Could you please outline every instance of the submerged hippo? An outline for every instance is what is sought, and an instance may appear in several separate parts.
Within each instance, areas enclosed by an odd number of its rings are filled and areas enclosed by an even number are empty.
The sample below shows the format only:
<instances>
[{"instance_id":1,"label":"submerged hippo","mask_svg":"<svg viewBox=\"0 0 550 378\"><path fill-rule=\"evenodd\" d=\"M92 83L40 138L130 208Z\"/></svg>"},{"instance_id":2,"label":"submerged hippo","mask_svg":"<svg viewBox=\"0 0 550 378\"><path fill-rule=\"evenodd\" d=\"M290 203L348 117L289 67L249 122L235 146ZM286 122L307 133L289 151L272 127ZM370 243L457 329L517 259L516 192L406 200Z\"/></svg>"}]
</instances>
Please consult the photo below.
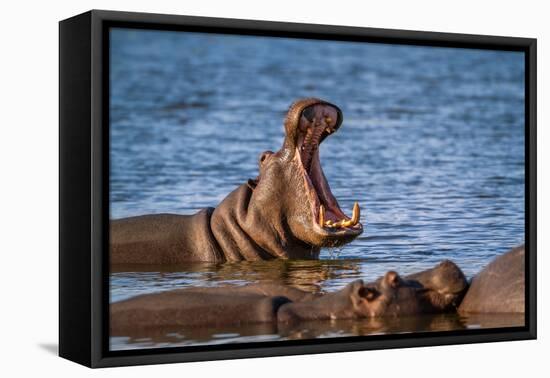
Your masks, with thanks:
<instances>
[{"instance_id":1,"label":"submerged hippo","mask_svg":"<svg viewBox=\"0 0 550 378\"><path fill-rule=\"evenodd\" d=\"M441 313L455 311L468 287L467 281L462 271L453 263L446 260L435 267L418 273L401 278L397 272L390 271L373 283L366 284L359 280L353 282L340 291L312 297L303 297L298 301L285 304L279 308L277 316L278 322L289 322L332 319L336 320L360 318L369 318ZM277 289L269 294L279 294Z\"/></svg>"},{"instance_id":2,"label":"submerged hippo","mask_svg":"<svg viewBox=\"0 0 550 378\"><path fill-rule=\"evenodd\" d=\"M286 134L282 148L276 152L267 151L261 154L259 160L259 176L238 187L215 208L207 208L193 215L160 214L140 216L110 221L110 264L171 264L190 261L210 261L217 262L281 258L306 259L317 258L322 247L337 247L349 242L362 233L359 204L355 203L351 217L344 214L332 193L322 170L319 157L319 145L325 138L338 130L343 120L342 113L338 107L322 100L311 98L297 101L289 109L284 124Z\"/></svg>"},{"instance_id":3,"label":"submerged hippo","mask_svg":"<svg viewBox=\"0 0 550 378\"><path fill-rule=\"evenodd\" d=\"M301 321L369 318L443 312L454 309L455 300L461 296L467 286L464 276L457 266L449 262L444 262L437 267L402 279L396 272L391 271L375 282L366 285L362 280L354 281L339 291L322 294L309 293L287 286L275 284L256 284L238 287L196 288L179 289L162 293L143 295L111 304L111 331L115 334L123 333L125 329L132 329L165 326L221 326L267 322L278 323L289 323ZM418 281L410 277L419 277Z\"/></svg>"},{"instance_id":4,"label":"submerged hippo","mask_svg":"<svg viewBox=\"0 0 550 378\"><path fill-rule=\"evenodd\" d=\"M472 279L470 287L459 308L460 313L525 313L525 250L524 246L519 246L502 255L497 257Z\"/></svg>"}]
</instances>

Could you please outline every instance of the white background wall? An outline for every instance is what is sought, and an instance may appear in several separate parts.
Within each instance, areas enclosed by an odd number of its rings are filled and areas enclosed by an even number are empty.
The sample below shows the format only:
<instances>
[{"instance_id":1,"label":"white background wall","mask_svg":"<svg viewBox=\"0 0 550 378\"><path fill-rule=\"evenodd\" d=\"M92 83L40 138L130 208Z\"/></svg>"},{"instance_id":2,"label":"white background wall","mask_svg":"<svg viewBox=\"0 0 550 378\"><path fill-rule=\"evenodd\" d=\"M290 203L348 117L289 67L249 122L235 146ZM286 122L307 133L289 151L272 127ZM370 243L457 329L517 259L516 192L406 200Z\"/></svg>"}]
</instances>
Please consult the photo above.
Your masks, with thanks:
<instances>
[{"instance_id":1,"label":"white background wall","mask_svg":"<svg viewBox=\"0 0 550 378\"><path fill-rule=\"evenodd\" d=\"M406 1L356 1L341 0L323 3L319 1L213 1L209 0L151 1L32 1L3 1L1 6L0 61L0 120L0 223L0 374L4 377L35 375L58 376L130 376L134 377L169 376L202 377L207 376L272 377L305 375L311 377L365 377L379 376L466 377L470 376L511 377L548 374L549 347L548 304L542 297L548 293L548 260L546 256L550 241L547 236L550 182L547 168L550 160L548 123L549 74L550 29L545 1ZM110 369L93 371L56 357L57 332L58 160L58 21L93 8L194 15L436 31L538 37L538 116L539 270L539 341L531 341L302 356Z\"/></svg>"}]
</instances>

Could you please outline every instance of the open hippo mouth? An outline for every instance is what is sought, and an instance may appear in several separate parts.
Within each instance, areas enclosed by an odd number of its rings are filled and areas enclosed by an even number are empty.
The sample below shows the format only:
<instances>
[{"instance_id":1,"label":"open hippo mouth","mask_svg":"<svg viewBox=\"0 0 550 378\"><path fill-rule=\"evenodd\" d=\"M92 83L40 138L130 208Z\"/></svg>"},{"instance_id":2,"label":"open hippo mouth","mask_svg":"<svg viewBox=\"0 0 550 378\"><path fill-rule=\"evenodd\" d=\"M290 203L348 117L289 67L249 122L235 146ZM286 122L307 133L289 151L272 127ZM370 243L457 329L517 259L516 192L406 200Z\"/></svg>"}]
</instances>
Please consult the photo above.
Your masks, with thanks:
<instances>
[{"instance_id":1,"label":"open hippo mouth","mask_svg":"<svg viewBox=\"0 0 550 378\"><path fill-rule=\"evenodd\" d=\"M348 216L341 210L337 200L332 193L330 187L322 170L319 155L319 147L321 142L339 128L342 121L342 115L339 109L333 105L323 102L314 104L304 108L298 121L298 126L296 132L296 139L294 159L298 162L304 179L305 189L311 207L312 217L314 221L313 229L318 233L331 239L344 239L353 238L362 233L363 229L360 219L360 208L356 201L353 207L352 216ZM339 244L333 241L328 244Z\"/></svg>"}]
</instances>

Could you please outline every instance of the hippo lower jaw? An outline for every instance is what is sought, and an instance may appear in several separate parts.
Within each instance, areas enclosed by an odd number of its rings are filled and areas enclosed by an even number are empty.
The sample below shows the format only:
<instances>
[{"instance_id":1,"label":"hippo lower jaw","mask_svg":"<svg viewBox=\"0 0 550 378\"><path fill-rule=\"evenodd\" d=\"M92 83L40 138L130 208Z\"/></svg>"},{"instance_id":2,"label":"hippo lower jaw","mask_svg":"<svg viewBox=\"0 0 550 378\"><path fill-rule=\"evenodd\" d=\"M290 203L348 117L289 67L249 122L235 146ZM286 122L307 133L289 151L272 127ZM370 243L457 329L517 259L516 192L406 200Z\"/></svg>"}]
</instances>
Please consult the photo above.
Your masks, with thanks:
<instances>
[{"instance_id":1,"label":"hippo lower jaw","mask_svg":"<svg viewBox=\"0 0 550 378\"><path fill-rule=\"evenodd\" d=\"M331 190L322 170L319 155L319 145L324 138L335 131L328 126L310 126L299 136L297 145L292 162L298 166L298 171L302 174L306 193L309 200L313 223L312 231L324 239L323 246L332 247L343 245L352 240L363 232L363 227L360 221L360 209L358 203L354 204L352 217L347 216L340 208L338 203Z\"/></svg>"}]
</instances>

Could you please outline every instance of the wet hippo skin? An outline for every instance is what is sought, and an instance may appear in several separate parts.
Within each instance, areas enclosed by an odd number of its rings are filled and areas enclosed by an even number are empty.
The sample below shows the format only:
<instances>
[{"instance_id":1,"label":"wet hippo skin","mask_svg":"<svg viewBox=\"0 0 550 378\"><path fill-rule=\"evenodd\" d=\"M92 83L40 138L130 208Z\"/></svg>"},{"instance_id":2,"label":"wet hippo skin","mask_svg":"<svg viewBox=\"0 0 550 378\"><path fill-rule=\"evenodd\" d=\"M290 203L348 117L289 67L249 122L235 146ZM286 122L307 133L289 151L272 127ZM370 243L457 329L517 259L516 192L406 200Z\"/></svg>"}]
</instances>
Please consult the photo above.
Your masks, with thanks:
<instances>
[{"instance_id":1,"label":"wet hippo skin","mask_svg":"<svg viewBox=\"0 0 550 378\"><path fill-rule=\"evenodd\" d=\"M349 242L362 233L359 204L355 203L351 217L344 214L332 193L322 170L319 157L319 145L327 137L338 130L342 123L342 113L338 107L322 100L309 98L297 101L290 108L284 121L285 137L282 148L276 152L266 151L259 156L259 175L238 187L215 208L207 208L193 215L162 214L141 216L112 220L110 226L110 264L174 264L191 261L209 261L218 262L282 258L317 259L322 247L337 247Z\"/></svg>"},{"instance_id":2,"label":"wet hippo skin","mask_svg":"<svg viewBox=\"0 0 550 378\"><path fill-rule=\"evenodd\" d=\"M255 284L237 287L191 288L173 290L168 292L143 295L111 304L111 332L119 333L126 328L138 328L162 326L212 326L257 323L261 322L288 323L303 321L353 319L408 315L443 312L453 309L454 301L433 300L435 293L443 292L447 295L454 290L457 297L461 296L467 285L465 278L456 265L445 261L434 268L414 275L418 280L402 278L395 272L391 271L375 282L366 284L361 280L354 281L338 291L322 294L314 294L283 285L273 284ZM421 285L420 281L424 281L426 286Z\"/></svg>"},{"instance_id":3,"label":"wet hippo skin","mask_svg":"<svg viewBox=\"0 0 550 378\"><path fill-rule=\"evenodd\" d=\"M281 284L269 283L259 283L240 286L226 287L192 287L184 289L187 292L210 294L230 295L235 294L252 294L264 296L280 296L288 298L291 302L299 302L312 300L320 297L323 294L309 292L295 288L291 286Z\"/></svg>"},{"instance_id":4,"label":"wet hippo skin","mask_svg":"<svg viewBox=\"0 0 550 378\"><path fill-rule=\"evenodd\" d=\"M497 257L472 279L470 287L459 308L460 313L525 313L525 250L524 246L519 246L502 255Z\"/></svg>"}]
</instances>

